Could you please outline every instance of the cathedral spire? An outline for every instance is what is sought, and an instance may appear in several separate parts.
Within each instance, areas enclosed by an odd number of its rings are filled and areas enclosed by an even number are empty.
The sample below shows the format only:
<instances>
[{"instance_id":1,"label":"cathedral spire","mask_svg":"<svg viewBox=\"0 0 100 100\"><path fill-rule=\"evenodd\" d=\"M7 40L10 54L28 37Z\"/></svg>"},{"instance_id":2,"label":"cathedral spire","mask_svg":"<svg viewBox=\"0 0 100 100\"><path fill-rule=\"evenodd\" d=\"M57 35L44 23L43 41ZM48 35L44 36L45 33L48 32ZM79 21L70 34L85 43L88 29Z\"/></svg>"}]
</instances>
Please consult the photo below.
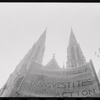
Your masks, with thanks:
<instances>
[{"instance_id":1,"label":"cathedral spire","mask_svg":"<svg viewBox=\"0 0 100 100\"><path fill-rule=\"evenodd\" d=\"M77 44L77 40L76 40L72 27L71 28L70 37L69 44L72 45Z\"/></svg>"},{"instance_id":2,"label":"cathedral spire","mask_svg":"<svg viewBox=\"0 0 100 100\"><path fill-rule=\"evenodd\" d=\"M36 43L38 44L42 42L45 43L46 38L47 26L46 28L40 37L37 41Z\"/></svg>"},{"instance_id":3,"label":"cathedral spire","mask_svg":"<svg viewBox=\"0 0 100 100\"><path fill-rule=\"evenodd\" d=\"M46 35L47 27L45 30L35 44L36 45L35 48L34 53L31 60L34 60L39 63L42 64L44 53L45 49L45 45Z\"/></svg>"},{"instance_id":4,"label":"cathedral spire","mask_svg":"<svg viewBox=\"0 0 100 100\"><path fill-rule=\"evenodd\" d=\"M41 64L42 62L45 49L45 45L46 35L47 28L46 28L42 35L40 37L37 41L38 42L34 43L32 47L22 60L20 62L16 68L7 81L6 84L3 89L2 96L10 95L10 93L14 93L12 91L14 87L17 89L21 86L19 85L23 82L24 74L25 76L30 66L30 62L31 64L34 60L35 61ZM18 83L19 81L18 85L15 86L15 82L16 84L18 80ZM7 84L7 88L5 87Z\"/></svg>"},{"instance_id":5,"label":"cathedral spire","mask_svg":"<svg viewBox=\"0 0 100 100\"><path fill-rule=\"evenodd\" d=\"M70 67L75 67L80 66L86 63L86 61L81 49L79 45L80 44L78 44L73 31L71 27L70 37L69 42L69 44L67 50L67 66Z\"/></svg>"},{"instance_id":6,"label":"cathedral spire","mask_svg":"<svg viewBox=\"0 0 100 100\"><path fill-rule=\"evenodd\" d=\"M47 28L46 28L42 35L40 37L37 41L38 42L34 43L32 47L21 61L17 67L16 67L15 71L17 68L17 72L20 73L26 72L25 71L27 66L28 69L28 64L32 62L33 61L35 61L39 63L42 63L44 53L45 49L45 45L46 35Z\"/></svg>"}]
</instances>

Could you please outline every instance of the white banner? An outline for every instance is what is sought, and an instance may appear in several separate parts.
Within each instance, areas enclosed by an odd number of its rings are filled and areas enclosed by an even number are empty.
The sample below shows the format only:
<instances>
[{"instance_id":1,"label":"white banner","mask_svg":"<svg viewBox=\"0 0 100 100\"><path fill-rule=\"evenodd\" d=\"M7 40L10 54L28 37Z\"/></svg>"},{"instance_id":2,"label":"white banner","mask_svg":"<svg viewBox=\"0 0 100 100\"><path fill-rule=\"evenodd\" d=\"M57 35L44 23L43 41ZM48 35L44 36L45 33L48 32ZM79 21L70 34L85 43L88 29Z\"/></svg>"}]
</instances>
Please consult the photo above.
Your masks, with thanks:
<instances>
[{"instance_id":1,"label":"white banner","mask_svg":"<svg viewBox=\"0 0 100 100\"><path fill-rule=\"evenodd\" d=\"M30 73L35 73L33 72L42 73L46 75L57 76L61 76L65 77L63 76L68 77L66 76L70 77L71 75L71 77L77 75L89 72L91 73L92 71L90 64L91 63L88 63L80 67L73 68L69 69L63 69L54 71L46 69L47 68L43 68L43 66L37 63L33 62L33 63L30 68Z\"/></svg>"},{"instance_id":2,"label":"white banner","mask_svg":"<svg viewBox=\"0 0 100 100\"><path fill-rule=\"evenodd\" d=\"M27 75L20 89L19 88L19 92L25 94L29 94L33 96L39 95L40 96L49 96L56 97L54 96L62 97L66 96L67 97L85 97L98 93L99 91L98 85L96 80L92 73L93 72L88 71L75 76L73 74L73 77L68 77L58 76L46 75L39 73L32 73L32 69L31 68ZM38 64L37 65L38 67Z\"/></svg>"}]
</instances>

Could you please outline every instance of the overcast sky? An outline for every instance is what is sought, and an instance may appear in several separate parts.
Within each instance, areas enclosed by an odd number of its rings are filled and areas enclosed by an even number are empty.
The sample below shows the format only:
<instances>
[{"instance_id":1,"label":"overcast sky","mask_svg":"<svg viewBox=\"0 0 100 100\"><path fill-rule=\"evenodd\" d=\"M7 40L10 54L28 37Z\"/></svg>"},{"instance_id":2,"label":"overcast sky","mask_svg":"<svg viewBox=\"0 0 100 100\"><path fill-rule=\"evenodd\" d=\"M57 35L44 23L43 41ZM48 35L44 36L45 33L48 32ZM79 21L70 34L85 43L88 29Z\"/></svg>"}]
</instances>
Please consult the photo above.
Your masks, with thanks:
<instances>
[{"instance_id":1,"label":"overcast sky","mask_svg":"<svg viewBox=\"0 0 100 100\"><path fill-rule=\"evenodd\" d=\"M94 54L96 50L100 47L100 3L49 3L14 3L16 4L10 3L4 3L0 3L0 87L2 87L4 83L5 83L9 76L14 70L20 61L32 46L34 42L38 39L45 29L47 27L48 27L47 31L46 42L46 50L44 56L43 64L45 65L52 57L53 53L57 54L56 55L56 59L59 65L62 67L64 61L66 64L67 56L67 48L70 34L71 26L72 26L75 35L77 40L80 45L84 55L85 56L87 61L90 61L88 60L92 58L95 69L98 74L100 67L100 58L97 58Z\"/></svg>"}]
</instances>

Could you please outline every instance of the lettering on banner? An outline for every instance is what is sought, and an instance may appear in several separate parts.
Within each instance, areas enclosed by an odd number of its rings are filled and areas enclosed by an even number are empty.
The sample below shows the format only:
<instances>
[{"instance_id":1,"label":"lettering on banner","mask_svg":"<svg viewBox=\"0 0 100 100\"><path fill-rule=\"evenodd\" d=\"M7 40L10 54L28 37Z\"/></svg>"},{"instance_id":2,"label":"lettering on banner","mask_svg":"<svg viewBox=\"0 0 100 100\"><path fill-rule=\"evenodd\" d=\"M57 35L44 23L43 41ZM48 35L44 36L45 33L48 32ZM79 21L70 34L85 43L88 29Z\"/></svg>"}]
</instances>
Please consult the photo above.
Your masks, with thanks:
<instances>
[{"instance_id":1,"label":"lettering on banner","mask_svg":"<svg viewBox=\"0 0 100 100\"><path fill-rule=\"evenodd\" d=\"M45 79L45 75L43 79L43 77L42 75L40 79L40 76L35 82L33 81L31 85L33 87L33 91L34 91L39 94L45 94L59 96L67 96L71 97L74 96L78 96L82 95L83 96L90 95L90 93L94 93L96 91L94 90L85 90L81 92L81 95L80 92L79 88L83 89L81 88L83 87L84 89L84 86L89 86L91 85L92 87L93 83L93 80L90 78L80 80L72 81L68 81L64 80L66 81L62 80L64 81L60 80L53 80L48 78L48 80ZM68 91L73 91L71 92L70 92ZM72 92L74 91L76 92Z\"/></svg>"},{"instance_id":2,"label":"lettering on banner","mask_svg":"<svg viewBox=\"0 0 100 100\"><path fill-rule=\"evenodd\" d=\"M26 84L22 85L24 87L19 90L21 91L25 90L32 95L34 94L36 95L45 96L43 95L49 96L66 97L81 97L85 96L84 97L92 95L96 93L97 93L98 87L98 85L97 85L95 77L92 75L90 66L88 66L88 64L82 67L73 69L68 69L68 72L65 73L66 75L67 76L63 75L62 77L62 75L50 74L52 73L48 71L45 71L50 73L49 75L43 72L41 74L39 73L28 73L28 74L25 79L24 82ZM53 73L57 72L55 71L56 72L52 72ZM67 75L68 73L68 77ZM87 73L84 73L85 72Z\"/></svg>"},{"instance_id":3,"label":"lettering on banner","mask_svg":"<svg viewBox=\"0 0 100 100\"><path fill-rule=\"evenodd\" d=\"M56 88L61 88L59 89L63 88L61 89L65 88L70 89L86 86L91 85L93 84L93 80L89 79L82 79L84 80L70 81L56 82L51 82L47 81L49 82L44 81L40 81L32 82L32 86L37 85L38 87L42 87L51 88L51 87Z\"/></svg>"},{"instance_id":4,"label":"lettering on banner","mask_svg":"<svg viewBox=\"0 0 100 100\"><path fill-rule=\"evenodd\" d=\"M95 89L94 88L92 89L84 90L80 91L70 92L63 92L62 95L64 97L86 97L92 95L96 93Z\"/></svg>"},{"instance_id":5,"label":"lettering on banner","mask_svg":"<svg viewBox=\"0 0 100 100\"><path fill-rule=\"evenodd\" d=\"M88 62L87 64L81 67L72 69L68 69L68 71L64 72L66 75L74 75L81 74L87 72L92 72L91 69L90 65L89 64Z\"/></svg>"}]
</instances>

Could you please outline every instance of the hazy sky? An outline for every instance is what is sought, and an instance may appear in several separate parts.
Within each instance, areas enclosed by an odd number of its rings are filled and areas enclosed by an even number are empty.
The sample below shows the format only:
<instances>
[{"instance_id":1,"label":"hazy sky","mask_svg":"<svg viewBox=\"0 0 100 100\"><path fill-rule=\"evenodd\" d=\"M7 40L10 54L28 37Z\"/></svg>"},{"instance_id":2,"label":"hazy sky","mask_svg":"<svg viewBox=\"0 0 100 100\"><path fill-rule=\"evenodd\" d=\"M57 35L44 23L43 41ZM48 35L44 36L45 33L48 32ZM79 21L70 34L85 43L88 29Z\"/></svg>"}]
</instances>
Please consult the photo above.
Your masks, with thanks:
<instances>
[{"instance_id":1,"label":"hazy sky","mask_svg":"<svg viewBox=\"0 0 100 100\"><path fill-rule=\"evenodd\" d=\"M10 3L4 3L0 3L0 87L2 87L4 83L5 83L9 76L14 70L20 61L32 46L34 42L38 39L45 29L47 27L48 27L47 31L46 42L46 50L44 56L43 64L45 65L52 57L53 53L57 54L56 55L56 59L59 65L62 66L64 61L66 64L67 56L67 48L69 40L70 33L71 27L72 26L76 38L80 45L84 55L85 56L87 61L89 61L89 59L93 59L94 68L95 67L97 74L100 68L100 58L97 58L94 54L96 50L100 47L100 3L49 3L14 3L16 4Z\"/></svg>"}]
</instances>

